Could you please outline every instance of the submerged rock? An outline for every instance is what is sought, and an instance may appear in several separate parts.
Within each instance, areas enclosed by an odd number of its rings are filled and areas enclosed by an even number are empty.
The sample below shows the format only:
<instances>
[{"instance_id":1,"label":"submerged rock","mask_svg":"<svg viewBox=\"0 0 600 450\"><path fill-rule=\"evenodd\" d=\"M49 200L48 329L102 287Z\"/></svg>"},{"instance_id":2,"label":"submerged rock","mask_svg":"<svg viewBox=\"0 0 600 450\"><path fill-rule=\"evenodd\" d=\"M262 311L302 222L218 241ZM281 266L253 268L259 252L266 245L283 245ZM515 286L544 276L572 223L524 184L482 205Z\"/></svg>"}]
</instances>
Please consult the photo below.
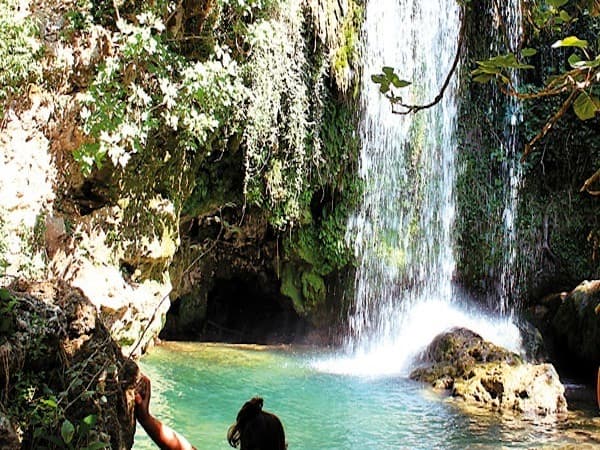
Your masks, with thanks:
<instances>
[{"instance_id":1,"label":"submerged rock","mask_svg":"<svg viewBox=\"0 0 600 450\"><path fill-rule=\"evenodd\" d=\"M113 449L127 449L132 447L135 428L133 412L134 387L138 372L137 365L123 356L120 349L98 317L94 306L80 290L62 283L31 283L19 282L0 290L0 392L0 443L2 448L83 448L89 445L104 443Z\"/></svg>"},{"instance_id":2,"label":"submerged rock","mask_svg":"<svg viewBox=\"0 0 600 450\"><path fill-rule=\"evenodd\" d=\"M409 378L430 383L434 388L449 390L452 396L463 400L468 403L481 406L498 411L511 411L528 416L548 416L566 413L567 407L563 386L554 367L550 364L531 364L523 362L520 356L486 341L476 333L464 328L457 328L437 336L427 349L422 358L423 366L413 371Z\"/></svg>"}]
</instances>

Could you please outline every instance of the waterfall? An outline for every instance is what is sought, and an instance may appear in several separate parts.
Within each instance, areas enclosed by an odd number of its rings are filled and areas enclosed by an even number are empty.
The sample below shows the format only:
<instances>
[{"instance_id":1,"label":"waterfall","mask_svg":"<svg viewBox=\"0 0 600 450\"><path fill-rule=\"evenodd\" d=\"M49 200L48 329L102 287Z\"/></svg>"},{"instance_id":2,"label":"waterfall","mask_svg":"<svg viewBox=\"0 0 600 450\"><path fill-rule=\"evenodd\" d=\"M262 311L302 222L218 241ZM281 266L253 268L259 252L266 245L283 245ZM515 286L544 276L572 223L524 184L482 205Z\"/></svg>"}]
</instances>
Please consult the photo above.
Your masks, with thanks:
<instances>
[{"instance_id":1,"label":"waterfall","mask_svg":"<svg viewBox=\"0 0 600 450\"><path fill-rule=\"evenodd\" d=\"M360 210L350 219L349 236L355 239L355 252L360 264L357 275L355 309L350 319L350 345L380 345L396 338L406 312L421 299L449 300L452 291L451 280L455 264L451 231L454 213L453 185L454 179L455 78L439 105L414 115L399 116L392 113L389 101L382 96L370 75L381 71L382 66L393 64L401 78L412 80L413 85L406 89L404 101L413 104L426 103L438 93L451 66L456 49L459 26L459 11L456 1L440 0L424 2L417 0L370 0L367 4L363 33L363 77L361 93L362 120L360 127L361 143L360 175L364 182L364 193Z\"/></svg>"},{"instance_id":2,"label":"waterfall","mask_svg":"<svg viewBox=\"0 0 600 450\"><path fill-rule=\"evenodd\" d=\"M360 128L361 144L360 175L365 186L360 209L349 219L347 239L353 244L359 265L355 283L355 302L349 318L347 349L351 357L321 366L330 371L374 374L406 372L412 360L438 333L454 326L467 326L486 338L511 349L519 349L520 341L515 326L510 322L488 317L468 304L453 286L452 280L455 267L453 232L454 216L456 97L458 82L455 75L440 103L419 113L401 116L392 114L390 104L370 78L385 66L394 66L400 77L414 82L402 91L403 101L410 104L428 103L438 94L455 56L460 25L459 5L455 0L368 0L362 38L363 74L361 97L362 118Z\"/></svg>"},{"instance_id":3,"label":"waterfall","mask_svg":"<svg viewBox=\"0 0 600 450\"><path fill-rule=\"evenodd\" d=\"M504 206L502 219L503 229L503 260L500 269L500 283L498 295L500 300L498 309L500 313L512 315L515 304L514 299L518 293L518 286L516 273L517 251L517 233L516 226L518 199L518 195L522 179L522 169L519 161L522 150L522 144L518 138L518 126L523 120L521 104L519 100L511 97L507 99L504 94L497 92L498 101L505 106L504 129L502 147L503 157L501 170L504 188L503 197ZM496 11L504 25L506 46L508 51L515 53L519 50L520 40L523 34L522 21L521 0L507 0L501 7L501 11ZM519 72L514 70L511 75L513 86L518 89L520 82Z\"/></svg>"}]
</instances>

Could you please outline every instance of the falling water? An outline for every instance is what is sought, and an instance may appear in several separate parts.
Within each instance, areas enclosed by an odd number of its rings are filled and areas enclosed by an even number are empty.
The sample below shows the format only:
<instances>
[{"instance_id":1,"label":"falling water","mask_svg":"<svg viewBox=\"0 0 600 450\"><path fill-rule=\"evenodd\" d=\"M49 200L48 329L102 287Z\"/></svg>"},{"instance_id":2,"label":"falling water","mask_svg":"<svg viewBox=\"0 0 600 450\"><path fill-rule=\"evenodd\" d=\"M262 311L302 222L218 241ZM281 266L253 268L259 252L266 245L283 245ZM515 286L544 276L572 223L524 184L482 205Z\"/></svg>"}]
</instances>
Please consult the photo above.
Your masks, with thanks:
<instances>
[{"instance_id":1,"label":"falling water","mask_svg":"<svg viewBox=\"0 0 600 450\"><path fill-rule=\"evenodd\" d=\"M503 97L499 100L505 105L504 133L502 145L503 156L502 167L502 178L504 182L504 191L503 195L504 207L502 220L503 226L503 261L500 269L499 306L500 313L512 315L516 303L512 300L518 293L517 278L515 274L517 255L517 239L516 224L519 189L521 185L522 173L520 162L521 144L518 137L518 125L523 121L521 103L515 98L505 98L503 93L496 94ZM521 38L523 34L522 21L521 0L509 0L501 5L501 10L496 12L504 25L506 45L510 52L516 53L519 47ZM514 71L511 75L513 86L518 89L520 82L518 71Z\"/></svg>"},{"instance_id":2,"label":"falling water","mask_svg":"<svg viewBox=\"0 0 600 450\"><path fill-rule=\"evenodd\" d=\"M455 265L452 234L454 215L456 87L458 83L455 75L440 104L416 114L401 116L392 114L390 104L378 91L378 86L371 82L370 75L381 72L382 66L393 65L400 77L414 82L401 93L406 104L427 104L440 90L455 55L460 24L459 8L455 0L368 0L363 35L363 83L361 91L362 120L360 129L361 141L360 175L365 185L361 208L350 220L348 238L352 240L360 265L357 272L355 302L350 319L350 330L347 343L352 359L345 364L336 363L334 371L404 372L414 355L443 330L458 325L468 326L487 338L511 348L519 346L512 324L487 318L458 301L452 281Z\"/></svg>"}]
</instances>

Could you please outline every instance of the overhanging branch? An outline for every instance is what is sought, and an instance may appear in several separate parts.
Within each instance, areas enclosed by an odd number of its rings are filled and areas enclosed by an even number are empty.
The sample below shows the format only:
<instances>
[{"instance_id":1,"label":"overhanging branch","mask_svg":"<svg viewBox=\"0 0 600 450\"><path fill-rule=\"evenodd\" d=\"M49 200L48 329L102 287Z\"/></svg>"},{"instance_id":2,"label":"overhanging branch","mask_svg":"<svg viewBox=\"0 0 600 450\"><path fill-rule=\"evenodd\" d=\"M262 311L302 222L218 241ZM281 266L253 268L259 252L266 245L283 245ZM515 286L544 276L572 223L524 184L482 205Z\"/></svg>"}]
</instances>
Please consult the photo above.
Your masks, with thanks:
<instances>
[{"instance_id":1,"label":"overhanging branch","mask_svg":"<svg viewBox=\"0 0 600 450\"><path fill-rule=\"evenodd\" d=\"M400 115L405 115L418 112L432 107L441 101L454 73L457 69L461 54L464 40L466 26L466 22L464 19L464 11L461 10L461 15L460 19L461 25L459 33L456 52L453 63L439 92L434 99L434 100L426 104L419 105L403 103L401 97L393 95L393 91L386 95L392 104L392 113ZM402 110L394 109L395 105L404 109Z\"/></svg>"}]
</instances>

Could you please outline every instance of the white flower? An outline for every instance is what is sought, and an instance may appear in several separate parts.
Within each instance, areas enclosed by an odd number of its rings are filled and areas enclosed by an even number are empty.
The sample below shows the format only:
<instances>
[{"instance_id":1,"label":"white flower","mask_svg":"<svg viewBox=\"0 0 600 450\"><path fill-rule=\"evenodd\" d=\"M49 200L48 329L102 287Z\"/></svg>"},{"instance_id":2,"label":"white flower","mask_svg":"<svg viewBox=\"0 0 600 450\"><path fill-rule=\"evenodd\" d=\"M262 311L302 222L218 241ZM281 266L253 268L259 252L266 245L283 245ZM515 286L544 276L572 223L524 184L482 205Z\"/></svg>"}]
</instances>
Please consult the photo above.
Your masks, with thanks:
<instances>
[{"instance_id":1,"label":"white flower","mask_svg":"<svg viewBox=\"0 0 600 450\"><path fill-rule=\"evenodd\" d=\"M172 109L176 104L176 100L178 95L177 86L173 83L171 83L169 79L165 78L161 78L159 81L160 88L164 95L164 103L168 109Z\"/></svg>"},{"instance_id":2,"label":"white flower","mask_svg":"<svg viewBox=\"0 0 600 450\"><path fill-rule=\"evenodd\" d=\"M119 163L119 159L124 152L125 154L125 149L120 146L116 145L112 145L108 147L108 155L111 159L112 162L116 167Z\"/></svg>"},{"instance_id":3,"label":"white flower","mask_svg":"<svg viewBox=\"0 0 600 450\"><path fill-rule=\"evenodd\" d=\"M136 83L131 83L130 88L132 91L132 93L128 99L128 101L134 104L141 106L148 106L152 101L151 97L147 94L141 86L134 84Z\"/></svg>"},{"instance_id":4,"label":"white flower","mask_svg":"<svg viewBox=\"0 0 600 450\"><path fill-rule=\"evenodd\" d=\"M91 111L85 106L81 109L80 114L81 119L85 121L86 120L91 116Z\"/></svg>"},{"instance_id":5,"label":"white flower","mask_svg":"<svg viewBox=\"0 0 600 450\"><path fill-rule=\"evenodd\" d=\"M129 153L125 152L119 157L118 162L121 165L124 169L130 159L131 157L131 155Z\"/></svg>"},{"instance_id":6,"label":"white flower","mask_svg":"<svg viewBox=\"0 0 600 450\"><path fill-rule=\"evenodd\" d=\"M116 140L116 139L105 130L101 131L101 132L99 137L101 141L108 144L112 144L117 141Z\"/></svg>"},{"instance_id":7,"label":"white flower","mask_svg":"<svg viewBox=\"0 0 600 450\"><path fill-rule=\"evenodd\" d=\"M178 126L179 118L177 115L166 112L163 112L163 117L166 123L166 125L175 131L177 131Z\"/></svg>"},{"instance_id":8,"label":"white flower","mask_svg":"<svg viewBox=\"0 0 600 450\"><path fill-rule=\"evenodd\" d=\"M138 134L138 129L130 123L129 122L125 122L121 124L120 128L120 132L123 138L127 138L134 137Z\"/></svg>"}]
</instances>

